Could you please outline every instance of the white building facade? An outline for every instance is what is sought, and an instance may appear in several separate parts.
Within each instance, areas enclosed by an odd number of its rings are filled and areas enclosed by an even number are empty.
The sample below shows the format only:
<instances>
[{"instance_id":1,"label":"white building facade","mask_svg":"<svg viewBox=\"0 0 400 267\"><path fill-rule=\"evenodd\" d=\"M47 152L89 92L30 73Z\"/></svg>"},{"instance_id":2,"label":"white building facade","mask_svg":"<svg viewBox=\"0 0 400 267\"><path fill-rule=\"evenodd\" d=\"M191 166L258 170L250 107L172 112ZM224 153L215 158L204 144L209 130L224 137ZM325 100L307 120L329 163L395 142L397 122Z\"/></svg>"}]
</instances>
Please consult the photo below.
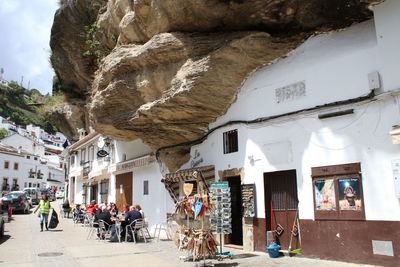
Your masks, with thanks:
<instances>
[{"instance_id":1,"label":"white building facade","mask_svg":"<svg viewBox=\"0 0 400 267\"><path fill-rule=\"evenodd\" d=\"M166 190L161 182L162 176L159 165L156 160L156 158L151 149L140 140L130 141L132 142L115 141L115 164L113 164L111 171L111 180L113 185L111 189L119 209L123 209L125 205L140 205L150 228L154 228L157 223L166 222L167 214L173 212L174 203L171 199Z\"/></svg>"},{"instance_id":2,"label":"white building facade","mask_svg":"<svg viewBox=\"0 0 400 267\"><path fill-rule=\"evenodd\" d=\"M1 188L2 192L6 192L18 190L28 187L34 187L40 189L47 189L50 185L55 186L60 190L64 189L64 172L62 168L57 168L48 164L45 160L41 159L39 156L28 153L26 151L9 146L0 145L0 170Z\"/></svg>"},{"instance_id":3,"label":"white building facade","mask_svg":"<svg viewBox=\"0 0 400 267\"><path fill-rule=\"evenodd\" d=\"M172 212L173 204L161 182L162 176L160 172L158 164L150 148L138 140L130 142L115 141L100 135L100 134L92 132L82 138L68 148L69 154L69 171L68 169L69 190L68 197L72 203L79 204L89 204L93 199L98 203L116 203L120 212L124 211L126 206L136 205L140 205L144 212L150 228L155 226L158 223L166 221L167 213Z\"/></svg>"},{"instance_id":4,"label":"white building facade","mask_svg":"<svg viewBox=\"0 0 400 267\"><path fill-rule=\"evenodd\" d=\"M390 265L400 262L400 179L395 175L399 172L400 160L400 146L393 143L390 133L394 125L400 125L400 74L399 32L400 24L400 2L393 0L374 6L374 20L354 25L344 30L312 37L286 57L253 73L242 86L235 102L228 111L208 128L215 129L202 144L191 147L191 160L180 169L185 170L203 166L214 166L216 180L228 181L231 187L232 196L232 227L235 231L225 238L225 242L241 246L246 250L264 251L267 244L266 231L274 231L283 249L288 249L291 232L297 213L300 219L301 243L298 235L292 239L291 248L301 248L305 256L356 262ZM255 216L244 217L243 205L250 199L244 199L243 189L245 185L254 187ZM239 120L243 122L236 124L230 122Z\"/></svg>"}]
</instances>

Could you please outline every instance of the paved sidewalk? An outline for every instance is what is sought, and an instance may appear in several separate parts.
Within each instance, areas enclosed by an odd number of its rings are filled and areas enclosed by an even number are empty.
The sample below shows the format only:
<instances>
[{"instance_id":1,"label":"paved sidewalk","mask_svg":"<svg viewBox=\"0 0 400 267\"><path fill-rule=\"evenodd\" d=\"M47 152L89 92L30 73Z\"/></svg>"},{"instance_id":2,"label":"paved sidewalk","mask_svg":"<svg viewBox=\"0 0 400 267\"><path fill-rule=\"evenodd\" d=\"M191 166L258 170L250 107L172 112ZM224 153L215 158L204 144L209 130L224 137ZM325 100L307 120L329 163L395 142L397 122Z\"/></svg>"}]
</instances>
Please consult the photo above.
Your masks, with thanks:
<instances>
[{"instance_id":1,"label":"paved sidewalk","mask_svg":"<svg viewBox=\"0 0 400 267\"><path fill-rule=\"evenodd\" d=\"M86 240L88 232L84 227L74 225L71 219L60 218L60 223L55 230L40 232L39 219L35 214L24 215L18 213L11 222L6 224L5 238L0 241L0 266L16 266L20 267L29 266L105 266L109 267L134 265L142 267L149 266L203 266L203 262L184 262L178 258L187 254L183 251L178 251L172 241L159 241L153 240L148 243L110 243L93 239ZM240 250L229 249L234 255L233 259L220 262L213 260L206 260L206 263L214 263L214 266L317 266L339 267L360 266L355 264L291 257L283 257L271 260L265 253L247 253ZM54 207L58 206L58 202L51 202Z\"/></svg>"}]
</instances>

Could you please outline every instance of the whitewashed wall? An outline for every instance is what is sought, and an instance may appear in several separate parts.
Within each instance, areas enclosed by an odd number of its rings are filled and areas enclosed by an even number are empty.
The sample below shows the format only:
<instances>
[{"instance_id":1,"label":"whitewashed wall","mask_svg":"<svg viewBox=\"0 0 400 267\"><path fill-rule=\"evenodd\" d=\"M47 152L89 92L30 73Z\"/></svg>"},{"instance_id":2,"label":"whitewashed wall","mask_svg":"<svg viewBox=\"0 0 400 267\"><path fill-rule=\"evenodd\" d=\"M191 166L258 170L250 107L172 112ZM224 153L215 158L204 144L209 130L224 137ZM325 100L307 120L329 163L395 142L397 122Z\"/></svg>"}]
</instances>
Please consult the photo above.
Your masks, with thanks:
<instances>
[{"instance_id":1,"label":"whitewashed wall","mask_svg":"<svg viewBox=\"0 0 400 267\"><path fill-rule=\"evenodd\" d=\"M123 160L123 156L125 153L126 157L126 161L127 160L139 157L148 154L152 152L151 148L146 145L139 139L138 140L127 142L119 141L115 142L116 154L116 161L114 162L122 162Z\"/></svg>"},{"instance_id":2,"label":"whitewashed wall","mask_svg":"<svg viewBox=\"0 0 400 267\"><path fill-rule=\"evenodd\" d=\"M155 162L150 165L145 167L135 168L133 176L133 187L134 191L133 198L133 204L139 204L142 208L144 212L145 216L148 220L150 227L153 227L158 223L166 221L166 212L172 212L173 207L173 203L165 188L163 183L161 183L162 176L159 170L159 165ZM149 180L149 194L144 196L143 192L144 186L143 187L144 180Z\"/></svg>"},{"instance_id":3,"label":"whitewashed wall","mask_svg":"<svg viewBox=\"0 0 400 267\"><path fill-rule=\"evenodd\" d=\"M49 170L49 166L45 164L40 163L39 156L35 161L35 156L31 155L30 156L29 160L26 154L16 155L6 154L0 153L0 183L2 183L4 177L8 177L8 183L12 186L13 179L17 179L21 191L24 187L37 187L37 184L40 184L40 188L45 188ZM29 173L30 169L37 172L39 169L43 174L42 179L33 178L29 178ZM64 180L64 176L63 172L59 170L55 170L52 168L51 172L57 175L52 178L62 181ZM4 169L4 162L5 160L9 161L9 169ZM18 170L14 170L14 163L18 163ZM31 185L29 186L29 182Z\"/></svg>"},{"instance_id":4,"label":"whitewashed wall","mask_svg":"<svg viewBox=\"0 0 400 267\"><path fill-rule=\"evenodd\" d=\"M132 204L139 204L142 208L149 222L149 226L152 227L156 224L166 220L166 213L172 211L173 203L166 190L163 183L161 183L162 176L158 164L155 162L147 166L141 167L135 167L131 170L133 174L133 185ZM153 151L140 140L129 142L125 142L117 141L115 145L116 151L116 162L121 162L125 153L126 157L126 161L132 159L149 154ZM149 180L149 195L143 195L143 180ZM112 175L110 182L112 190L111 193L115 195L115 175Z\"/></svg>"},{"instance_id":5,"label":"whitewashed wall","mask_svg":"<svg viewBox=\"0 0 400 267\"><path fill-rule=\"evenodd\" d=\"M44 156L45 149L43 144L35 145L34 147L34 142L30 139L26 137L22 136L18 134L14 134L12 135L7 137L1 140L2 143L9 146L16 147L14 148L22 147L22 150L25 150L26 152L40 156Z\"/></svg>"},{"instance_id":6,"label":"whitewashed wall","mask_svg":"<svg viewBox=\"0 0 400 267\"><path fill-rule=\"evenodd\" d=\"M335 111L347 108L354 108L355 114L322 120L318 119L319 111L285 117L260 124L244 125L232 125L215 131L202 144L192 147L191 154L193 159L196 149L203 159L202 165L215 165L216 171L244 167L245 173L245 183L257 183L257 217L265 218L263 173L282 170L297 169L297 177L300 217L304 219L313 219L313 197L311 179L311 167L358 162L361 162L366 218L370 220L400 220L399 202L395 196L391 166L391 160L400 158L399 145L392 145L389 133L392 125L399 124L399 109L397 97L382 97L377 101L350 105L344 108L331 108L323 111ZM369 94L368 73L378 70L377 56L379 52L373 20L353 26L343 31L312 37L287 57L252 74L241 88L237 101L231 106L227 113L210 125L210 129L232 120L247 120L281 114ZM306 90L304 95L277 103L276 89L304 80ZM223 132L238 128L239 152L223 155ZM190 162L180 169L190 168Z\"/></svg>"},{"instance_id":7,"label":"whitewashed wall","mask_svg":"<svg viewBox=\"0 0 400 267\"><path fill-rule=\"evenodd\" d=\"M382 74L383 86L386 91L395 90L399 88L400 80L399 70L400 68L400 55L399 51L400 37L399 31L400 21L400 1L396 0L386 0L386 1L374 7L374 13L376 28L379 55L378 60L380 73Z\"/></svg>"}]
</instances>

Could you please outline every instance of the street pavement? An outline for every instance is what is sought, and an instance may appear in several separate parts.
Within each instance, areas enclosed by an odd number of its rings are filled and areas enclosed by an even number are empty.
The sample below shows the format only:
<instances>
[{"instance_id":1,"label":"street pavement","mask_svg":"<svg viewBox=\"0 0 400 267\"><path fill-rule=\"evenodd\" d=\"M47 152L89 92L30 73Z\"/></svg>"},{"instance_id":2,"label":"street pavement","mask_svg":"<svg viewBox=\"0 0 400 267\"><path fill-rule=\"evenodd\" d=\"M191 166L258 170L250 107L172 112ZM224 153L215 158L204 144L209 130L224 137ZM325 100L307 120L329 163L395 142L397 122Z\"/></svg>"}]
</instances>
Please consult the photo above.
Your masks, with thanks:
<instances>
[{"instance_id":1,"label":"street pavement","mask_svg":"<svg viewBox=\"0 0 400 267\"><path fill-rule=\"evenodd\" d=\"M172 241L162 241L152 240L147 243L142 242L135 244L130 242L112 243L105 241L99 241L94 238L87 240L88 230L80 225L74 225L71 219L62 218L59 215L60 223L56 229L48 231L40 232L39 219L36 214L13 214L13 220L6 224L5 236L0 242L0 267L6 266L11 267L38 266L42 267L51 266L105 266L109 267L133 265L142 267L149 266L206 266L230 266L309 266L348 267L367 266L340 262L292 257L269 258L266 253L250 253L228 248L234 255L233 259L226 259L222 261L210 260L195 262L185 262L179 258L188 255L183 251L179 251ZM59 214L60 201L52 202L52 205Z\"/></svg>"}]
</instances>

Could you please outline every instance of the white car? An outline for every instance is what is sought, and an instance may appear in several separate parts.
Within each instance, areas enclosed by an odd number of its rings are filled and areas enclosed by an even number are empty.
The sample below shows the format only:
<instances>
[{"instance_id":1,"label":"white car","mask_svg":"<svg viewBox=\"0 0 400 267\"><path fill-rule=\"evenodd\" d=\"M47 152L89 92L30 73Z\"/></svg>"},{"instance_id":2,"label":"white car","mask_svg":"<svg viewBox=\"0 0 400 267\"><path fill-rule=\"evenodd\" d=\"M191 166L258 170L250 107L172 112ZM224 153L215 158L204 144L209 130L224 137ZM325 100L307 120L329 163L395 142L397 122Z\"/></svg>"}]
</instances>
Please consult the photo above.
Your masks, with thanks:
<instances>
[{"instance_id":1,"label":"white car","mask_svg":"<svg viewBox=\"0 0 400 267\"><path fill-rule=\"evenodd\" d=\"M59 199L64 197L64 191L60 190L62 191L57 191L55 197L56 195L56 199Z\"/></svg>"}]
</instances>

